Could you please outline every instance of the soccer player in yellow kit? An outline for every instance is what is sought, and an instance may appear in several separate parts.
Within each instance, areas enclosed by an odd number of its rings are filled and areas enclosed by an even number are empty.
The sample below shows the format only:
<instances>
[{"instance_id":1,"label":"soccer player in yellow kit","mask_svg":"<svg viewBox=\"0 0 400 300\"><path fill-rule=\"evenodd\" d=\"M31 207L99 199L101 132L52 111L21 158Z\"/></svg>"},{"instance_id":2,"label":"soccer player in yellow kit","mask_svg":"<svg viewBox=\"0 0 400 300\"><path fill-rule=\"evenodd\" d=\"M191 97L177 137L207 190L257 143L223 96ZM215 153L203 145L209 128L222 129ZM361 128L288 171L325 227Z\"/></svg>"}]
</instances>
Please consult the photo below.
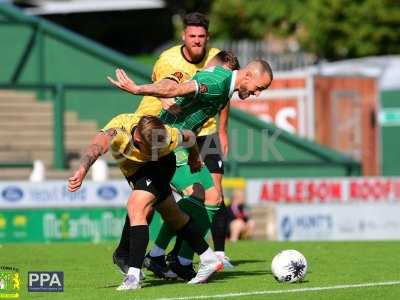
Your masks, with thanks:
<instances>
[{"instance_id":1,"label":"soccer player in yellow kit","mask_svg":"<svg viewBox=\"0 0 400 300\"><path fill-rule=\"evenodd\" d=\"M200 256L202 262L200 266L198 276L188 283L194 284L204 282L215 272L223 268L223 264L209 247L194 224L186 214L181 211L173 199L171 188L169 184L175 172L176 162L174 151L179 146L189 142L195 138L193 132L181 130L167 126L158 118L154 116L142 116L135 114L122 114L112 119L93 139L91 143L84 151L79 167L69 179L68 190L73 193L79 189L91 165L102 155L110 150L117 163L133 190L129 197L127 205L129 220L125 227L129 252L127 264L128 268L123 282L116 290L132 290L140 288L140 274L149 238L148 216L154 208L161 214L163 218L183 239L187 240ZM189 150L192 154L189 160L192 171L196 172L202 167L196 144L189 146Z\"/></svg>"},{"instance_id":2,"label":"soccer player in yellow kit","mask_svg":"<svg viewBox=\"0 0 400 300\"><path fill-rule=\"evenodd\" d=\"M162 52L153 69L152 80L154 82L166 79L175 81L179 83L188 80L199 70L203 69L207 64L219 51L217 48L206 48L209 37L208 32L208 20L203 14L197 13L192 13L184 16L184 31L182 35L183 45L179 45ZM205 196L205 203L211 208L218 209L214 217L214 221L211 227L215 252L224 263L225 268L232 267L224 252L226 231L226 208L222 200L222 176L224 169L221 147L223 151L223 156L227 154L228 147L227 128L227 124L229 109L229 104L220 114L219 130L217 130L217 123L215 118L209 119L198 134L197 139L203 160L212 175L214 183L214 187L207 189ZM161 99L149 96L145 96L136 111L137 114L148 115L159 115L162 107L172 111L179 108L175 105L174 99ZM118 252L114 256L114 262L118 264ZM190 187L185 194L191 194L192 190ZM121 242L125 238L122 236Z\"/></svg>"}]
</instances>

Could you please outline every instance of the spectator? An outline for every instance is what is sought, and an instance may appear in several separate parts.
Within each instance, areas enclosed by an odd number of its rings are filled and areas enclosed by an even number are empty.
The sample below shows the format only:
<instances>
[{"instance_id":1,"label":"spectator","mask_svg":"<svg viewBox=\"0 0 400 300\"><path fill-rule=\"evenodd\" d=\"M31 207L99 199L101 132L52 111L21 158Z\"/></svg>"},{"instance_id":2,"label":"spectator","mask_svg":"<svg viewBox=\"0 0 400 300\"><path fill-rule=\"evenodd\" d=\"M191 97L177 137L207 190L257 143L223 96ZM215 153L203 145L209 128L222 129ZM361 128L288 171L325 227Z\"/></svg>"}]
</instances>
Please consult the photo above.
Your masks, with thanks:
<instances>
[{"instance_id":1,"label":"spectator","mask_svg":"<svg viewBox=\"0 0 400 300\"><path fill-rule=\"evenodd\" d=\"M252 236L254 229L255 224L253 220L250 219L248 211L245 204L245 197L244 190L240 189L235 189L232 194L232 200L230 205L228 208L228 217L229 229L230 233L229 235L230 241L236 242L240 238L248 239Z\"/></svg>"}]
</instances>

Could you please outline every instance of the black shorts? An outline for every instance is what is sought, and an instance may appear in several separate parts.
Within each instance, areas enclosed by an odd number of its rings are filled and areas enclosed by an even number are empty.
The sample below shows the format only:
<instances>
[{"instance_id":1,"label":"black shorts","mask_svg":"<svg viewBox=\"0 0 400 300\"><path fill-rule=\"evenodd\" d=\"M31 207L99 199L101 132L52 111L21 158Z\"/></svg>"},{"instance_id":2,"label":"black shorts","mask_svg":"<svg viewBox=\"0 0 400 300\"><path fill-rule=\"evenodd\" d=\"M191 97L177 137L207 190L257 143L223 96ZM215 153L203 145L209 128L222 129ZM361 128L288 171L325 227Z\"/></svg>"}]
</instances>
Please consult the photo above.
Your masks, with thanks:
<instances>
[{"instance_id":1,"label":"black shorts","mask_svg":"<svg viewBox=\"0 0 400 300\"><path fill-rule=\"evenodd\" d=\"M157 161L150 161L141 166L136 173L126 178L131 187L135 190L142 190L152 193L156 198L155 205L166 199L172 192L170 185L171 180L174 175L176 168L176 160L175 155L172 151L171 153L161 158Z\"/></svg>"},{"instance_id":2,"label":"black shorts","mask_svg":"<svg viewBox=\"0 0 400 300\"><path fill-rule=\"evenodd\" d=\"M199 147L200 152L202 159L210 172L211 173L224 174L224 166L223 157L220 144L219 137L218 133L214 133L214 134L202 136L198 136L196 140Z\"/></svg>"}]
</instances>

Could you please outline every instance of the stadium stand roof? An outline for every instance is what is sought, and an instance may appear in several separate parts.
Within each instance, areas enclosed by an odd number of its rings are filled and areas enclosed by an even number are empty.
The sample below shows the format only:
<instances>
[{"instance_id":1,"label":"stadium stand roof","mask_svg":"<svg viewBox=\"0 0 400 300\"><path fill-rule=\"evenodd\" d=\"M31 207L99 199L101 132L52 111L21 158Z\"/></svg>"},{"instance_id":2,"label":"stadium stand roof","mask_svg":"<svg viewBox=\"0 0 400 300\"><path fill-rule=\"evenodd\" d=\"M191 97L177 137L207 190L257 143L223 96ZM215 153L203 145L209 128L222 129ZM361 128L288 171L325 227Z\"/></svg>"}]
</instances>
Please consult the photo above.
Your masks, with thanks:
<instances>
[{"instance_id":1,"label":"stadium stand roof","mask_svg":"<svg viewBox=\"0 0 400 300\"><path fill-rule=\"evenodd\" d=\"M34 15L59 14L90 12L107 11L130 10L157 9L165 7L165 2L161 0L112 0L114 1L106 0L66 0L62 1L50 0L27 0L22 2L32 7L24 9L26 13Z\"/></svg>"},{"instance_id":2,"label":"stadium stand roof","mask_svg":"<svg viewBox=\"0 0 400 300\"><path fill-rule=\"evenodd\" d=\"M379 84L381 90L400 90L400 55L388 55L386 56L376 56L353 59L343 60L335 62L323 63L307 68L307 70L313 71L319 74L329 76L340 74L341 75L356 75L376 77L378 78Z\"/></svg>"}]
</instances>

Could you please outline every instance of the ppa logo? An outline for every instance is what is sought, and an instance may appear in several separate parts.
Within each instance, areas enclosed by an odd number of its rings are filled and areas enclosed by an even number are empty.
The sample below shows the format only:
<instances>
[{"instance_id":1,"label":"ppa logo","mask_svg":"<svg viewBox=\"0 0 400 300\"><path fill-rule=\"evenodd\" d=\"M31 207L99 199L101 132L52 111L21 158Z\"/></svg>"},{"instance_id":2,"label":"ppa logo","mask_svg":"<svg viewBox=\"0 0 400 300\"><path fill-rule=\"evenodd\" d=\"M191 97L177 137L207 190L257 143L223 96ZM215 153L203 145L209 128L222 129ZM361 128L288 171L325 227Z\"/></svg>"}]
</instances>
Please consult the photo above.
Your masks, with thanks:
<instances>
[{"instance_id":1,"label":"ppa logo","mask_svg":"<svg viewBox=\"0 0 400 300\"><path fill-rule=\"evenodd\" d=\"M32 271L28 273L28 292L64 292L64 273L59 271L50 272L40 271Z\"/></svg>"}]
</instances>

